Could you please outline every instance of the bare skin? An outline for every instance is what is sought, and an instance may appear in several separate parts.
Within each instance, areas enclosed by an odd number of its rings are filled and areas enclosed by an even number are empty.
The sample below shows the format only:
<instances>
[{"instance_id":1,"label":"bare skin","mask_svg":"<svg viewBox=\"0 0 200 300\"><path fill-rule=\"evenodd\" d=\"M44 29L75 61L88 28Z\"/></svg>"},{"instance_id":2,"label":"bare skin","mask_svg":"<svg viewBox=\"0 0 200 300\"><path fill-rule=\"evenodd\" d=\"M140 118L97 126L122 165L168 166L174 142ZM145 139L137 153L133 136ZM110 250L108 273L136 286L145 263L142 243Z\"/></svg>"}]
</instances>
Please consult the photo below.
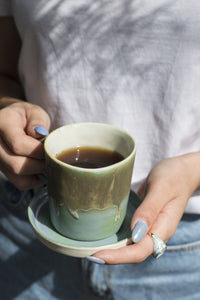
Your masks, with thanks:
<instances>
[{"instance_id":1,"label":"bare skin","mask_svg":"<svg viewBox=\"0 0 200 300\"><path fill-rule=\"evenodd\" d=\"M45 168L44 161L44 153L43 146L38 139L41 135L36 134L34 128L41 125L48 129L50 125L50 121L46 112L40 107L21 101L9 105L1 110L0 111L0 169L16 187L22 190L33 188L42 185L42 183L37 176L38 173L43 173Z\"/></svg>"},{"instance_id":2,"label":"bare skin","mask_svg":"<svg viewBox=\"0 0 200 300\"><path fill-rule=\"evenodd\" d=\"M34 128L37 126L43 126L48 129L50 128L50 120L48 115L42 108L23 101L24 97L24 93L17 72L17 64L20 51L20 39L16 28L13 19L9 18L0 18L0 57L5 58L0 60L0 165L0 169L16 187L23 190L42 185L42 182L38 179L37 174L43 172L44 168L44 156L42 144L37 140L40 136L36 134ZM200 152L196 152L164 160L153 168L140 188L138 192L143 201L139 208L135 212L130 225L132 230L138 220L142 220L146 222L148 229L157 235L166 242L174 233L183 214L189 198L194 191L200 186L200 174L198 166L200 165ZM104 250L93 255L104 260L106 264L138 263L144 261L153 251L153 242L151 237L147 233L140 242L115 250Z\"/></svg>"},{"instance_id":3,"label":"bare skin","mask_svg":"<svg viewBox=\"0 0 200 300\"><path fill-rule=\"evenodd\" d=\"M150 231L154 233L166 242L175 232L181 218L183 214L188 201L192 193L197 189L200 184L200 175L197 167L200 162L200 152L198 152L168 159L162 161L156 166L152 170L149 175L143 183L138 192L139 196L144 200L133 216L131 224L131 228L132 230L139 219L145 221L148 226L147 232ZM107 264L138 263L144 261L153 251L153 242L151 237L147 234L140 242L115 250L105 250L97 252L94 256L104 260Z\"/></svg>"},{"instance_id":4,"label":"bare skin","mask_svg":"<svg viewBox=\"0 0 200 300\"><path fill-rule=\"evenodd\" d=\"M24 190L36 187L43 184L36 175L44 171L44 153L43 146L38 139L42 136L36 134L34 128L37 126L43 126L48 130L50 126L50 120L48 115L41 107L28 103L24 101L24 93L23 88L20 83L19 77L17 71L17 65L21 44L19 36L13 20L11 17L0 18L0 34L1 38L0 45L0 57L4 58L0 60L0 169L17 188Z\"/></svg>"}]
</instances>

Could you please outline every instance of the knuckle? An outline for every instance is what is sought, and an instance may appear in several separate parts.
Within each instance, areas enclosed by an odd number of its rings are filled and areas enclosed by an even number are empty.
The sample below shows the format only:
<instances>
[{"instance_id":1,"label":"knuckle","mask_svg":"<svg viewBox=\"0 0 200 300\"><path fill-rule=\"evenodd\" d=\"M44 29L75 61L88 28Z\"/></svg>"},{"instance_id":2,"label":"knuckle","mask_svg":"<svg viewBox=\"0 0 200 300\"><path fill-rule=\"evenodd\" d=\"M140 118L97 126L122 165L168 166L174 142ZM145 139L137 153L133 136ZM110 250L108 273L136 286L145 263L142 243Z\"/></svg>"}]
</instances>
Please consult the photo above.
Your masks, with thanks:
<instances>
[{"instance_id":1,"label":"knuckle","mask_svg":"<svg viewBox=\"0 0 200 300\"><path fill-rule=\"evenodd\" d=\"M145 210L141 210L138 215L137 217L140 221L141 220L145 221L149 229L151 226L153 221L155 220L159 213L159 208L155 206L151 206L153 205L149 206Z\"/></svg>"},{"instance_id":2,"label":"knuckle","mask_svg":"<svg viewBox=\"0 0 200 300\"><path fill-rule=\"evenodd\" d=\"M151 220L149 221L152 222L159 213L159 208L156 206L151 205L148 210L148 214L147 219Z\"/></svg>"},{"instance_id":3,"label":"knuckle","mask_svg":"<svg viewBox=\"0 0 200 300\"><path fill-rule=\"evenodd\" d=\"M37 116L34 121L34 124L37 125L42 125L46 127L49 127L50 125L50 118L47 112L41 107L37 105L34 105L31 110L31 114L32 113L36 116Z\"/></svg>"},{"instance_id":4,"label":"knuckle","mask_svg":"<svg viewBox=\"0 0 200 300\"><path fill-rule=\"evenodd\" d=\"M44 110L38 105L34 104L31 108L31 110L35 112L40 112Z\"/></svg>"},{"instance_id":5,"label":"knuckle","mask_svg":"<svg viewBox=\"0 0 200 300\"><path fill-rule=\"evenodd\" d=\"M46 115L47 114L45 110L41 107L38 105L34 105L32 108L32 112L33 110L35 114L36 113L41 114L41 113Z\"/></svg>"},{"instance_id":6,"label":"knuckle","mask_svg":"<svg viewBox=\"0 0 200 300\"><path fill-rule=\"evenodd\" d=\"M144 252L144 249L141 244L141 247L139 243L138 245L137 243L138 249L137 253L139 254L135 255L134 259L136 260L133 262L138 263L140 263L147 259L147 257L151 254L149 253Z\"/></svg>"},{"instance_id":7,"label":"knuckle","mask_svg":"<svg viewBox=\"0 0 200 300\"><path fill-rule=\"evenodd\" d=\"M10 171L16 175L19 175L21 172L22 167L20 161L17 159L13 159L13 160L10 166Z\"/></svg>"},{"instance_id":8,"label":"knuckle","mask_svg":"<svg viewBox=\"0 0 200 300\"><path fill-rule=\"evenodd\" d=\"M13 142L10 146L11 149L14 154L20 155L22 151L23 147L22 143L20 141L19 143L17 139L16 138L14 142L13 140Z\"/></svg>"}]
</instances>

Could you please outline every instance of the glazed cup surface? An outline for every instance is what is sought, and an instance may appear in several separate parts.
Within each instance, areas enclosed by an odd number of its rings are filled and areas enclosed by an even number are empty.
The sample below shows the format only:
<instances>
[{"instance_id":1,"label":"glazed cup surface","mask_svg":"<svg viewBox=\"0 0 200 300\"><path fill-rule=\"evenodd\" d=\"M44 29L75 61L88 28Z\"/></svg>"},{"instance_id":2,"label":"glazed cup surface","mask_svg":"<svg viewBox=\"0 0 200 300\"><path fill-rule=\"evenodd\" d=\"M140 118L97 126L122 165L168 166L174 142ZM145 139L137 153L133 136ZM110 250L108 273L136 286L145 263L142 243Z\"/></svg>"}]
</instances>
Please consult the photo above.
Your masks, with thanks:
<instances>
[{"instance_id":1,"label":"glazed cup surface","mask_svg":"<svg viewBox=\"0 0 200 300\"><path fill-rule=\"evenodd\" d=\"M103 239L117 232L122 225L126 212L128 201L134 162L136 149L134 140L130 134L119 128L111 125L98 123L77 123L69 125L63 126L55 130L47 137L44 145L45 149L46 165L48 184L48 191L50 214L51 222L59 233L72 239L89 241ZM68 149L76 148L77 147L97 147L119 152L124 158L122 161L106 167L93 169L89 169L77 167L64 163L57 159L57 155Z\"/></svg>"}]
</instances>

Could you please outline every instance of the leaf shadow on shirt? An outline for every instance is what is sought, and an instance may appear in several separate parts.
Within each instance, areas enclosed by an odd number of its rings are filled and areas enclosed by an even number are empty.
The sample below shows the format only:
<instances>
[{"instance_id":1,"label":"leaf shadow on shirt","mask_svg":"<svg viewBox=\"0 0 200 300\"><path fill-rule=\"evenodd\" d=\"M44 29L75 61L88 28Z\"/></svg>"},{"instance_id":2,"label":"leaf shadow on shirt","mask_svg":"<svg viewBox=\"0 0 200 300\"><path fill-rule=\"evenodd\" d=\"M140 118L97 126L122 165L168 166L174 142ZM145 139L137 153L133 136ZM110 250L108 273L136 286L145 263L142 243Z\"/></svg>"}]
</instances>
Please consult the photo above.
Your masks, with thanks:
<instances>
[{"instance_id":1,"label":"leaf shadow on shirt","mask_svg":"<svg viewBox=\"0 0 200 300\"><path fill-rule=\"evenodd\" d=\"M51 45L55 54L52 58L54 65L56 60L57 68L55 68L55 81L57 76L62 80L66 80L66 88L70 87L84 91L85 90L89 91L93 89L97 89L102 98L109 93L114 97L118 91L126 92L128 88L133 91L142 87L145 81L154 80L159 80L159 72L162 76L162 65L169 70L159 84L167 86L170 72L177 53L174 50L174 58L172 54L171 65L168 60L160 56L161 51L157 51L158 47L167 48L171 44L172 49L178 49L179 39L184 29L184 24L181 18L176 17L176 12L173 11L174 1L165 1L159 4L151 5L147 5L147 9L137 2L132 0L100 1L94 1L90 0L82 2L77 1L71 4L67 1L60 0L48 10L41 10L35 21L36 27L43 28L49 27L48 34L44 31L44 35ZM151 51L151 55L147 54ZM63 11L66 13L59 13ZM84 99L84 92L82 95Z\"/></svg>"},{"instance_id":2,"label":"leaf shadow on shirt","mask_svg":"<svg viewBox=\"0 0 200 300\"><path fill-rule=\"evenodd\" d=\"M121 1L87 1L83 4L77 4L65 13L59 14L59 18L50 18L49 13L56 14L57 10L67 9L67 1L58 0L46 16L41 6L41 14L36 21L41 24L48 19L51 30L47 37L52 45L57 59L58 68L53 76L57 77L57 71L62 72L81 89L85 88L89 89L96 88L100 91L103 99L104 90L110 90L113 97L118 89L125 90L127 86L131 87L134 77L138 89L143 80L147 80L152 72L155 72L162 61L158 61L158 57L156 53L156 47L160 46L165 47L165 40L168 36L163 36L163 40L157 41L155 37L157 32L162 31L162 26L169 26L168 35L174 35L174 42L183 28L181 23L170 22L174 17L170 9L175 1L167 1L167 5L159 4L145 13L138 5L138 1L125 0ZM6 300L11 300L27 290L42 279L45 288L50 290L53 295L59 299L78 299L77 288L82 291L84 290L81 279L80 260L55 253L45 247L34 237L30 237L30 243L24 244L12 238L16 250L6 261L0 261L1 274L4 274L0 281L0 290ZM149 60L145 54L150 50L155 50L155 56ZM73 73L79 65L83 65L81 74ZM6 283L10 281L10 290L5 289ZM160 17L164 18L168 21L159 22ZM73 295L69 295L72 285ZM7 216L0 214L1 219ZM44 280L49 275L49 281ZM154 32L150 32L153 25ZM166 84L168 77L165 78L166 82L161 84ZM170 72L172 66L168 66ZM8 242L8 247L12 246Z\"/></svg>"}]
</instances>

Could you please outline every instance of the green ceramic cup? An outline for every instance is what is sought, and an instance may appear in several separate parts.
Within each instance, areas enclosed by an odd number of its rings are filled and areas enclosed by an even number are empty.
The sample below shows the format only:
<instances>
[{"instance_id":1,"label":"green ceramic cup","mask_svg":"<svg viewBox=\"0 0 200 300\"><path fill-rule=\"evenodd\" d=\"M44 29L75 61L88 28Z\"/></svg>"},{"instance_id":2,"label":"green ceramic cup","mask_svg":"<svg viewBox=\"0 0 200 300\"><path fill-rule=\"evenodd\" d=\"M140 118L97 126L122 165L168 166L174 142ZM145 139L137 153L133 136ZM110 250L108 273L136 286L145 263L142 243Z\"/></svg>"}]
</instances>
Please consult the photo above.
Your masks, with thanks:
<instances>
[{"instance_id":1,"label":"green ceramic cup","mask_svg":"<svg viewBox=\"0 0 200 300\"><path fill-rule=\"evenodd\" d=\"M117 232L121 226L125 217L128 201L134 162L136 149L134 140L130 134L119 128L111 125L98 123L77 123L58 128L49 134L45 141L44 145L46 158L46 167L48 183L48 190L50 217L52 223L57 231L63 235L69 238L82 241L91 241L103 239ZM66 150L78 147L98 147L116 151L123 155L124 159L122 161L106 167L91 169L77 167L64 163L57 159L57 155Z\"/></svg>"}]
</instances>

